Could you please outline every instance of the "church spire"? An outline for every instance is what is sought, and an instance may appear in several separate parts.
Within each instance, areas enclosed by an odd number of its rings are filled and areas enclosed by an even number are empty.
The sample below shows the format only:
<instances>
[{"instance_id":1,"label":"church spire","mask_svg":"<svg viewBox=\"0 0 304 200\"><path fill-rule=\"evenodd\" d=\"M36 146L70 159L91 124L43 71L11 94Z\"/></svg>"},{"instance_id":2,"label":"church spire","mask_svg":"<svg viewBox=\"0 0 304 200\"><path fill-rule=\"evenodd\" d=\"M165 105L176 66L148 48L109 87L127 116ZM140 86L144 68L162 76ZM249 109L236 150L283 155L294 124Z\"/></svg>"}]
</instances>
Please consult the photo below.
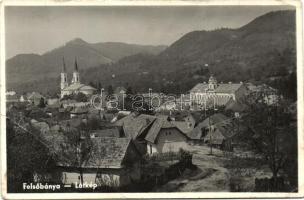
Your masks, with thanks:
<instances>
[{"instance_id":1,"label":"church spire","mask_svg":"<svg viewBox=\"0 0 304 200\"><path fill-rule=\"evenodd\" d=\"M65 60L63 56L63 64L62 69L62 73L66 73L66 69Z\"/></svg>"},{"instance_id":2,"label":"church spire","mask_svg":"<svg viewBox=\"0 0 304 200\"><path fill-rule=\"evenodd\" d=\"M79 73L78 70L78 66L76 56L75 59L75 64L73 74L72 83L80 83Z\"/></svg>"},{"instance_id":3,"label":"church spire","mask_svg":"<svg viewBox=\"0 0 304 200\"><path fill-rule=\"evenodd\" d=\"M61 79L60 86L61 90L68 86L67 77L65 62L64 57L63 58L63 63L61 75Z\"/></svg>"},{"instance_id":4,"label":"church spire","mask_svg":"<svg viewBox=\"0 0 304 200\"><path fill-rule=\"evenodd\" d=\"M78 66L76 56L75 58L75 66L74 71L78 72Z\"/></svg>"}]
</instances>

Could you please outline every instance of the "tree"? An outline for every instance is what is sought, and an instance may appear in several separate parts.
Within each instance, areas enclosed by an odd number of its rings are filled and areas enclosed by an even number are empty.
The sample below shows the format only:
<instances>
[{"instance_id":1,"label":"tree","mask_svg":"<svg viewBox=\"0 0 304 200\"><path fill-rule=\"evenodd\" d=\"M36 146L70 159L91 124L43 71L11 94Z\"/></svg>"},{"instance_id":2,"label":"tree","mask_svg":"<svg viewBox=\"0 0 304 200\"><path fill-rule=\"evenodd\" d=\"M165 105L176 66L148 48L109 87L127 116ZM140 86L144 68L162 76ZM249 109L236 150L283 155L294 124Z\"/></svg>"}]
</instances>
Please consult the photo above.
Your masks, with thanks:
<instances>
[{"instance_id":1,"label":"tree","mask_svg":"<svg viewBox=\"0 0 304 200\"><path fill-rule=\"evenodd\" d=\"M108 95L112 95L114 92L112 85L109 85L107 90L108 94Z\"/></svg>"},{"instance_id":2,"label":"tree","mask_svg":"<svg viewBox=\"0 0 304 200\"><path fill-rule=\"evenodd\" d=\"M80 92L76 94L74 98L77 102L87 102L88 100L87 96L84 94Z\"/></svg>"},{"instance_id":3,"label":"tree","mask_svg":"<svg viewBox=\"0 0 304 200\"><path fill-rule=\"evenodd\" d=\"M38 107L43 108L46 106L45 103L45 101L43 97L41 97L39 102Z\"/></svg>"},{"instance_id":4,"label":"tree","mask_svg":"<svg viewBox=\"0 0 304 200\"><path fill-rule=\"evenodd\" d=\"M7 127L7 133L6 131L7 139L7 181L8 192L24 192L22 189L22 183L28 183L33 182L33 175L37 172L42 174L51 170L54 168L54 163L50 156L48 149L37 139L37 131L28 126L25 119L21 121L22 115L20 119L20 117L13 117L8 112Z\"/></svg>"},{"instance_id":5,"label":"tree","mask_svg":"<svg viewBox=\"0 0 304 200\"><path fill-rule=\"evenodd\" d=\"M126 94L128 95L132 95L133 93L132 87L130 85L127 89Z\"/></svg>"},{"instance_id":6,"label":"tree","mask_svg":"<svg viewBox=\"0 0 304 200\"><path fill-rule=\"evenodd\" d=\"M245 117L245 122L255 134L255 138L253 143L255 148L257 152L263 155L265 161L268 165L272 173L272 177L274 181L274 190L278 189L277 186L277 181L280 173L286 173L286 169L283 168L289 162L293 161L293 165L297 165L294 161L297 156L293 149L294 147L289 144L294 144L297 137L291 132L296 132L296 126L293 126L294 131L290 128L291 118L290 114L286 110L286 105L283 99L279 99L277 103L272 105L268 105L264 100L263 96L268 96L265 94L258 99L250 105L249 115Z\"/></svg>"},{"instance_id":7,"label":"tree","mask_svg":"<svg viewBox=\"0 0 304 200\"><path fill-rule=\"evenodd\" d=\"M97 88L99 92L102 88L101 82L98 82L98 85Z\"/></svg>"},{"instance_id":8,"label":"tree","mask_svg":"<svg viewBox=\"0 0 304 200\"><path fill-rule=\"evenodd\" d=\"M80 127L76 128L71 128L64 132L65 136L65 144L62 149L62 153L63 157L67 158L71 161L71 165L76 167L80 175L80 183L82 184L84 183L83 178L83 167L90 158L91 157L92 149L92 142L90 138L89 131L87 131L88 127L84 124L81 124Z\"/></svg>"}]
</instances>

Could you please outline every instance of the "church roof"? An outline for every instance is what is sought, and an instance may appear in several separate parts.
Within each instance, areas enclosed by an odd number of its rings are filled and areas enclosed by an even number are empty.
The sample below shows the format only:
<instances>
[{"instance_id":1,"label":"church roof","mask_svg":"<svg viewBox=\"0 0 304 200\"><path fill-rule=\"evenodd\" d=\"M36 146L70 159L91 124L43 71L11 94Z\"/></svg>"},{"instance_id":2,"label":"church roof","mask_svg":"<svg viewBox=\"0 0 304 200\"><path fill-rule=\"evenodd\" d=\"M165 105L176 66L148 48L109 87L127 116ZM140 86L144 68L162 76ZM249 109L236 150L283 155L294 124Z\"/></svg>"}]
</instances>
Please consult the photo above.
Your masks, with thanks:
<instances>
[{"instance_id":1,"label":"church roof","mask_svg":"<svg viewBox=\"0 0 304 200\"><path fill-rule=\"evenodd\" d=\"M236 83L238 84L233 83L230 83L226 84L218 84L218 88L217 86L214 91L216 93L234 93L243 85L240 83ZM206 83L198 83L197 85L193 87L190 91L192 93L205 93L203 92L208 91L208 84Z\"/></svg>"},{"instance_id":2,"label":"church roof","mask_svg":"<svg viewBox=\"0 0 304 200\"><path fill-rule=\"evenodd\" d=\"M208 84L204 83L206 84L202 83L199 83L193 87L190 91L192 93L200 93L205 92L208 88Z\"/></svg>"},{"instance_id":3,"label":"church roof","mask_svg":"<svg viewBox=\"0 0 304 200\"><path fill-rule=\"evenodd\" d=\"M216 93L233 93L237 91L242 85L241 83L236 83L238 84L232 83L231 84L229 83L227 84L219 84L217 88L215 90Z\"/></svg>"},{"instance_id":4,"label":"church roof","mask_svg":"<svg viewBox=\"0 0 304 200\"><path fill-rule=\"evenodd\" d=\"M63 91L74 91L79 90L77 91L90 90L96 90L96 89L88 85L86 85L79 83L74 83L70 85L63 89Z\"/></svg>"}]
</instances>

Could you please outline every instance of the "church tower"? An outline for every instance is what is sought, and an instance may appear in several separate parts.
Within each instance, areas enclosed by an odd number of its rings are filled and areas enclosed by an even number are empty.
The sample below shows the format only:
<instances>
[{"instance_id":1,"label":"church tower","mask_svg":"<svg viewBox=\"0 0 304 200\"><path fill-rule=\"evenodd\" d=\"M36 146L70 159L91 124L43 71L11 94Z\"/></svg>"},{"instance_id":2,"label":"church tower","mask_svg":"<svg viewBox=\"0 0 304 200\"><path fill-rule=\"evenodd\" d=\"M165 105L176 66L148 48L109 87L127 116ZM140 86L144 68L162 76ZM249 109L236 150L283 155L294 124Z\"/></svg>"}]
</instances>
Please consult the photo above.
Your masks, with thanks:
<instances>
[{"instance_id":1,"label":"church tower","mask_svg":"<svg viewBox=\"0 0 304 200\"><path fill-rule=\"evenodd\" d=\"M214 75L211 75L208 82L208 89L211 90L215 90L217 87L217 80L212 76Z\"/></svg>"},{"instance_id":2,"label":"church tower","mask_svg":"<svg viewBox=\"0 0 304 200\"><path fill-rule=\"evenodd\" d=\"M76 83L80 83L79 74L78 70L78 66L76 58L75 59L75 67L73 73L72 84Z\"/></svg>"},{"instance_id":3,"label":"church tower","mask_svg":"<svg viewBox=\"0 0 304 200\"><path fill-rule=\"evenodd\" d=\"M68 86L67 77L66 68L64 58L63 59L63 63L61 75L61 82L60 86L61 90Z\"/></svg>"}]
</instances>

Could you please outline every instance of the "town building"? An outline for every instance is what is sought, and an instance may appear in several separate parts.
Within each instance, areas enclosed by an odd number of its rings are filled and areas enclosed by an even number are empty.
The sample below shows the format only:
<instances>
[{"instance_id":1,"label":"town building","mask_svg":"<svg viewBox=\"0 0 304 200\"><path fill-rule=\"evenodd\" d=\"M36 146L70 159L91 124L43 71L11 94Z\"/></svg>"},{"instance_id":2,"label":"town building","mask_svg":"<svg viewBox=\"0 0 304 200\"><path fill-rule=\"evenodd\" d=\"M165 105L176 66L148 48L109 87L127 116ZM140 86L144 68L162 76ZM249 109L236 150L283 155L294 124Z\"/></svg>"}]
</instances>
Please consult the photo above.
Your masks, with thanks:
<instances>
[{"instance_id":1,"label":"town building","mask_svg":"<svg viewBox=\"0 0 304 200\"><path fill-rule=\"evenodd\" d=\"M186 134L176 125L175 124L168 121L168 116L157 116L157 117L153 123L146 136L145 135L145 139L147 142L147 153L149 154L171 152L177 152L181 149L187 149L188 145L187 140L188 142L188 138Z\"/></svg>"},{"instance_id":2,"label":"town building","mask_svg":"<svg viewBox=\"0 0 304 200\"><path fill-rule=\"evenodd\" d=\"M127 91L123 86L119 86L115 88L117 89L114 90L114 94L117 95L125 95Z\"/></svg>"},{"instance_id":3,"label":"town building","mask_svg":"<svg viewBox=\"0 0 304 200\"><path fill-rule=\"evenodd\" d=\"M73 75L71 82L71 84L68 83L68 79L67 75L66 68L64 60L63 61L63 66L61 74L61 81L60 85L61 93L61 98L62 98L66 95L68 95L82 93L86 95L92 95L96 90L94 87L80 83L80 74L78 70L78 65L76 59L74 68Z\"/></svg>"},{"instance_id":4,"label":"town building","mask_svg":"<svg viewBox=\"0 0 304 200\"><path fill-rule=\"evenodd\" d=\"M130 138L102 137L97 137L95 138L91 138L92 144L90 155L85 162L84 162L78 167L74 161L77 154L72 152L69 157L63 158L58 158L57 163L58 171L61 171L62 183L64 184L68 184L72 185L81 182L81 176L79 168L81 168L83 180L84 182L96 184L98 186L121 187L129 185L140 180L141 175L140 166L140 155L134 146Z\"/></svg>"},{"instance_id":5,"label":"town building","mask_svg":"<svg viewBox=\"0 0 304 200\"><path fill-rule=\"evenodd\" d=\"M217 113L211 116L210 116L196 126L188 135L194 143L208 143L208 144L222 149L229 150L233 150L234 142L235 137L241 132L244 130L244 127L239 124L234 118L230 118L225 115L221 113Z\"/></svg>"},{"instance_id":6,"label":"town building","mask_svg":"<svg viewBox=\"0 0 304 200\"><path fill-rule=\"evenodd\" d=\"M232 82L226 83L218 83L216 79L212 74L209 79L208 83L200 83L193 87L190 91L190 95L191 101L195 104L201 105L204 108L220 106L224 106L231 99L238 101L242 100L248 92L247 93L247 89L243 83L230 83Z\"/></svg>"},{"instance_id":7,"label":"town building","mask_svg":"<svg viewBox=\"0 0 304 200\"><path fill-rule=\"evenodd\" d=\"M45 104L46 103L46 99L43 95L38 92L31 92L33 93L28 93L27 96L28 102L29 102L33 105L38 106L41 102L42 100Z\"/></svg>"}]
</instances>

